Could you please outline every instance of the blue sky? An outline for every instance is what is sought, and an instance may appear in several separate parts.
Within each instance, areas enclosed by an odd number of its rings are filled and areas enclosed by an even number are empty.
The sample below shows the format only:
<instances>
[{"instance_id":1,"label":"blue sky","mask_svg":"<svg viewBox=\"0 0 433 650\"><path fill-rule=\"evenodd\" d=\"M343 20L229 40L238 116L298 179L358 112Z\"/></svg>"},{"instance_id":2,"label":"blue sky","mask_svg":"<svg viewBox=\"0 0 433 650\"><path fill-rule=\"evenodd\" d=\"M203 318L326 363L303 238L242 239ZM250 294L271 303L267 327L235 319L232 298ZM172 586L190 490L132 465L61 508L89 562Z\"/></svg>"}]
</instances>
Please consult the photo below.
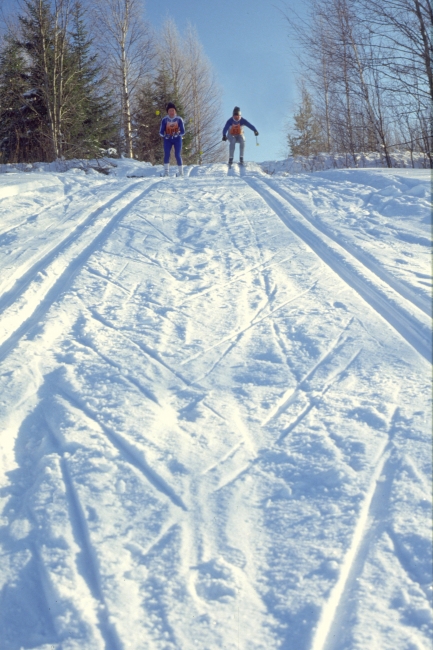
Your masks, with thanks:
<instances>
[{"instance_id":1,"label":"blue sky","mask_svg":"<svg viewBox=\"0 0 433 650\"><path fill-rule=\"evenodd\" d=\"M224 123L231 116L234 105L240 106L243 116L258 129L260 146L256 147L255 136L246 128L247 141L245 155L246 160L258 161L280 159L286 149L286 125L296 103L296 90L293 72L295 62L290 47L287 24L279 8L284 8L286 12L292 7L300 12L301 0L288 0L284 4L276 0L214 0L210 2L203 0L146 0L146 16L155 27L159 27L168 15L173 18L181 33L189 21L195 26L200 40L216 72L223 91Z\"/></svg>"}]
</instances>

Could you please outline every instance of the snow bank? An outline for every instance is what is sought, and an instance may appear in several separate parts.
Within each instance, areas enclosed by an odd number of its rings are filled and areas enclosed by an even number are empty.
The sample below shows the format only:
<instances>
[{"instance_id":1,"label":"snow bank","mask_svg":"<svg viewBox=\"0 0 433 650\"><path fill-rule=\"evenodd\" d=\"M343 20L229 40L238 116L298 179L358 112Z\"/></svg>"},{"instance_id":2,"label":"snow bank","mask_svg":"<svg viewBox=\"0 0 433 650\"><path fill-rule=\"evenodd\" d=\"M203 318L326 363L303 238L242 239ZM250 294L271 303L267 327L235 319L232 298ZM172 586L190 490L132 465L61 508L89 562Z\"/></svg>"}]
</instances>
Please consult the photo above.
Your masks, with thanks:
<instances>
[{"instance_id":1,"label":"snow bank","mask_svg":"<svg viewBox=\"0 0 433 650\"><path fill-rule=\"evenodd\" d=\"M0 165L0 180L3 179L3 175L18 174L28 174L34 172L45 172L58 173L67 172L73 170L80 170L90 175L98 173L106 175L111 175L118 178L159 176L162 170L162 165L153 166L150 162L144 162L126 158L115 159L107 157L90 160L81 159L61 160L54 161L50 163L28 163L6 164ZM4 185L10 184L10 177L9 180L3 180Z\"/></svg>"},{"instance_id":2,"label":"snow bank","mask_svg":"<svg viewBox=\"0 0 433 650\"><path fill-rule=\"evenodd\" d=\"M18 195L23 193L42 189L55 186L62 186L62 183L58 177L54 175L32 176L22 174L18 173L8 173L0 176L0 199Z\"/></svg>"},{"instance_id":3,"label":"snow bank","mask_svg":"<svg viewBox=\"0 0 433 650\"><path fill-rule=\"evenodd\" d=\"M350 154L342 155L335 155L322 153L315 156L291 156L286 159L277 161L266 161L260 164L262 168L267 174L284 173L298 173L320 171L331 169L358 168L374 168L387 167L385 158L377 153L359 153L356 163ZM411 152L392 152L391 157L393 168L429 168L429 162L427 158L424 154L418 153L411 155Z\"/></svg>"}]
</instances>

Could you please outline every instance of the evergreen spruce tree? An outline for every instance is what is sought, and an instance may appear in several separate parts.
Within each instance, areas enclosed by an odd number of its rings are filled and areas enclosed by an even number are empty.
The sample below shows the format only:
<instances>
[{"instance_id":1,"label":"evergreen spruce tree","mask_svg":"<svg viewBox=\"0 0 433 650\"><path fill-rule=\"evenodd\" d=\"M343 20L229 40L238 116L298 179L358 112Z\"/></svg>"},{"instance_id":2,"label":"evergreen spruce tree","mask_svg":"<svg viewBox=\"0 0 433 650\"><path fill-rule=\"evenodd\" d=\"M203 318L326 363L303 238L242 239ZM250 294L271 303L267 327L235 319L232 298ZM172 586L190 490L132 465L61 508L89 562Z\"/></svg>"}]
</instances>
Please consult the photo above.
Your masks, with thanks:
<instances>
[{"instance_id":1,"label":"evergreen spruce tree","mask_svg":"<svg viewBox=\"0 0 433 650\"><path fill-rule=\"evenodd\" d=\"M310 95L303 84L301 87L301 103L297 112L294 116L294 133L289 133L288 138L288 142L291 154L295 156L298 155L306 156L318 154L322 150L324 150L325 146L321 124L314 111L313 103Z\"/></svg>"},{"instance_id":2,"label":"evergreen spruce tree","mask_svg":"<svg viewBox=\"0 0 433 650\"><path fill-rule=\"evenodd\" d=\"M135 116L135 122L137 135L135 145L136 154L139 159L156 164L162 164L164 155L163 148L159 131L161 121L166 114L166 106L168 102L173 102L176 106L178 115L185 119L183 104L174 89L174 84L167 71L162 66L154 79L148 79L142 87L138 96L138 106ZM183 139L183 154L187 155L191 146L192 136L187 129L187 121L185 120L186 133ZM173 153L171 163L175 163Z\"/></svg>"},{"instance_id":3,"label":"evergreen spruce tree","mask_svg":"<svg viewBox=\"0 0 433 650\"><path fill-rule=\"evenodd\" d=\"M28 78L29 90L25 93L24 112L28 137L28 161L51 161L59 156L54 99L56 97L55 78L55 29L54 20L48 0L24 0L24 15L18 16L21 27L21 39L20 44L28 59Z\"/></svg>"},{"instance_id":4,"label":"evergreen spruce tree","mask_svg":"<svg viewBox=\"0 0 433 650\"><path fill-rule=\"evenodd\" d=\"M67 99L71 109L67 127L66 146L66 156L91 157L99 155L101 150L113 146L113 140L116 130L116 126L113 116L113 108L111 100L103 90L104 82L96 53L92 53L92 42L85 24L85 11L80 0L77 0L73 8L72 15L73 30L71 36L70 56L72 69L70 97Z\"/></svg>"},{"instance_id":5,"label":"evergreen spruce tree","mask_svg":"<svg viewBox=\"0 0 433 650\"><path fill-rule=\"evenodd\" d=\"M85 13L81 0L76 0L71 10L60 2L51 10L49 0L24 0L24 14L19 17L21 28L21 45L28 61L28 90L24 97L24 114L30 143L29 154L32 160L48 161L61 157L92 157L100 153L100 149L112 146L111 137L115 129L110 102L102 90L102 79L96 57L91 51L92 43L85 26Z\"/></svg>"},{"instance_id":6,"label":"evergreen spruce tree","mask_svg":"<svg viewBox=\"0 0 433 650\"><path fill-rule=\"evenodd\" d=\"M20 46L10 36L5 39L3 48L0 54L0 162L5 163L23 162L26 158L26 147L27 141L23 108L24 95L27 89L26 72L26 64Z\"/></svg>"}]
</instances>

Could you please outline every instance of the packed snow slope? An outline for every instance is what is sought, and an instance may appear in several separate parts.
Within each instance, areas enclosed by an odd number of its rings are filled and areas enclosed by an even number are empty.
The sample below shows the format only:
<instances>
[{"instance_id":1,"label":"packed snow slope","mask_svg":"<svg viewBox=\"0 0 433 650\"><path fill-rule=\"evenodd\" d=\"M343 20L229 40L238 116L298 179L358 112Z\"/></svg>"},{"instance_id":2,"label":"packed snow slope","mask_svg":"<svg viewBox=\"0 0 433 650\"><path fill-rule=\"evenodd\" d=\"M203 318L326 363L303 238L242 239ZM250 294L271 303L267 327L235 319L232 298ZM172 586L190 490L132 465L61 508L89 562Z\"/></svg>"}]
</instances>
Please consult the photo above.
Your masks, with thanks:
<instances>
[{"instance_id":1,"label":"packed snow slope","mask_svg":"<svg viewBox=\"0 0 433 650\"><path fill-rule=\"evenodd\" d=\"M80 171L1 174L0 181L0 448L1 456L0 649L115 650L428 650L432 641L431 448L431 247L430 173L426 170L337 170L294 176L265 174L258 165L189 167L185 178L160 179L157 168L120 161L110 176Z\"/></svg>"}]
</instances>

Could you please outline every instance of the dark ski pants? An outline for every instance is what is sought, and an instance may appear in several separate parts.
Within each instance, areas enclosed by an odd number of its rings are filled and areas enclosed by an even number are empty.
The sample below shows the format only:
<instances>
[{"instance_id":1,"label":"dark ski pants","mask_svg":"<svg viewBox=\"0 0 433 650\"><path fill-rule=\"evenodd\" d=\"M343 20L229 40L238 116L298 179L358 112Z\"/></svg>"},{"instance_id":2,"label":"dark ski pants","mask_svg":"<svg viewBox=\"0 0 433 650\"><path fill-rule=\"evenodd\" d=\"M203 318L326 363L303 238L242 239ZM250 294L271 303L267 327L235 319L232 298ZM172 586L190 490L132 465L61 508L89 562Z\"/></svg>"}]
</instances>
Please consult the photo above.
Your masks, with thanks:
<instances>
[{"instance_id":1,"label":"dark ski pants","mask_svg":"<svg viewBox=\"0 0 433 650\"><path fill-rule=\"evenodd\" d=\"M170 155L172 147L174 147L174 150L177 164L182 167L182 159L181 155L182 145L182 138L179 136L176 137L164 138L164 164L169 164Z\"/></svg>"},{"instance_id":2,"label":"dark ski pants","mask_svg":"<svg viewBox=\"0 0 433 650\"><path fill-rule=\"evenodd\" d=\"M236 143L239 143L240 149L240 158L243 158L244 154L245 142L245 135L239 135L233 136L235 135L228 134L229 146L229 158L233 160L235 148Z\"/></svg>"}]
</instances>

